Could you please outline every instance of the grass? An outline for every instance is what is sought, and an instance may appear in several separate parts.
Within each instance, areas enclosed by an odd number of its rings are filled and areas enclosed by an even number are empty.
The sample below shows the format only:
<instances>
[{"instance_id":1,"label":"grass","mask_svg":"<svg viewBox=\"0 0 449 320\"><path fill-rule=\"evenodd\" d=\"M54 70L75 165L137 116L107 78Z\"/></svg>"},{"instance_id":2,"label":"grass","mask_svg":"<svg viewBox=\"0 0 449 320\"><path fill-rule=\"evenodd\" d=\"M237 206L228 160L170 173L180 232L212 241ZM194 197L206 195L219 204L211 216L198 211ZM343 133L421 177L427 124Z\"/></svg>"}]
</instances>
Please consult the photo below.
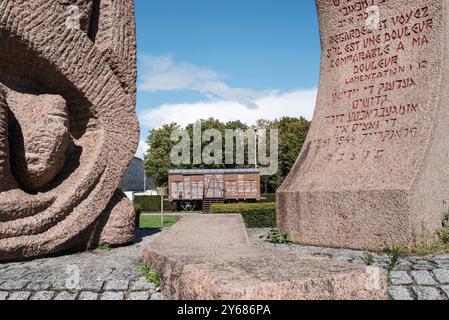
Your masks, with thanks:
<instances>
[{"instance_id":1,"label":"grass","mask_svg":"<svg viewBox=\"0 0 449 320\"><path fill-rule=\"evenodd\" d=\"M159 286L160 282L159 277L156 271L153 267L147 265L142 261L140 261L137 266L137 270L140 276L146 279L151 283L157 287Z\"/></svg>"},{"instance_id":2,"label":"grass","mask_svg":"<svg viewBox=\"0 0 449 320\"><path fill-rule=\"evenodd\" d=\"M411 249L406 252L406 255L417 256L426 256L435 254L448 253L449 253L449 243L446 242L441 240L437 240L439 241L422 241L414 245Z\"/></svg>"},{"instance_id":3,"label":"grass","mask_svg":"<svg viewBox=\"0 0 449 320\"><path fill-rule=\"evenodd\" d=\"M156 229L161 228L161 217L156 215L152 216L153 215L142 215L140 218L140 228L147 229ZM164 224L163 228L168 228L174 225L177 221L178 220L176 216L164 216Z\"/></svg>"},{"instance_id":4,"label":"grass","mask_svg":"<svg viewBox=\"0 0 449 320\"><path fill-rule=\"evenodd\" d=\"M449 251L449 212L443 215L442 223L442 227L436 232L436 237L426 237L416 242L412 249L406 253L410 255L421 256L431 255L433 254L448 253Z\"/></svg>"},{"instance_id":5,"label":"grass","mask_svg":"<svg viewBox=\"0 0 449 320\"><path fill-rule=\"evenodd\" d=\"M406 250L402 250L401 254L405 256L425 256L444 253L449 253L449 212L443 215L442 222L442 226L438 231L437 229L436 235L427 235L425 226L422 226L422 233L423 235L420 240L416 239L414 244L412 248Z\"/></svg>"},{"instance_id":6,"label":"grass","mask_svg":"<svg viewBox=\"0 0 449 320\"><path fill-rule=\"evenodd\" d=\"M366 266L372 266L374 263L374 254L370 252L366 251L365 251L362 258Z\"/></svg>"},{"instance_id":7,"label":"grass","mask_svg":"<svg viewBox=\"0 0 449 320\"><path fill-rule=\"evenodd\" d=\"M400 245L394 245L391 250L388 254L389 259L387 271L388 271L388 278L390 282L391 277L391 273L393 272L395 268L398 263L399 259L403 253L404 251L403 247Z\"/></svg>"}]
</instances>

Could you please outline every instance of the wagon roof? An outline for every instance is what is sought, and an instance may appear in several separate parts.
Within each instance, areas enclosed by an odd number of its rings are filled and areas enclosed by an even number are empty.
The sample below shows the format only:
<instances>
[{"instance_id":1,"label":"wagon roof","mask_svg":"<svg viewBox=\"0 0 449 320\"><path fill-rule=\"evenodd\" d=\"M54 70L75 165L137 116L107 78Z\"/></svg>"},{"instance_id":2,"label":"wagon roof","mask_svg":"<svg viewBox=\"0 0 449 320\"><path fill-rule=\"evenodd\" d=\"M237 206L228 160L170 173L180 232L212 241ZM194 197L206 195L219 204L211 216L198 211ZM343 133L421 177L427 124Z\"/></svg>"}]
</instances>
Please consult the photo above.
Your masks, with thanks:
<instances>
[{"instance_id":1,"label":"wagon roof","mask_svg":"<svg viewBox=\"0 0 449 320\"><path fill-rule=\"evenodd\" d=\"M194 175L215 174L258 174L261 172L260 169L179 169L175 170L169 170L169 175Z\"/></svg>"}]
</instances>

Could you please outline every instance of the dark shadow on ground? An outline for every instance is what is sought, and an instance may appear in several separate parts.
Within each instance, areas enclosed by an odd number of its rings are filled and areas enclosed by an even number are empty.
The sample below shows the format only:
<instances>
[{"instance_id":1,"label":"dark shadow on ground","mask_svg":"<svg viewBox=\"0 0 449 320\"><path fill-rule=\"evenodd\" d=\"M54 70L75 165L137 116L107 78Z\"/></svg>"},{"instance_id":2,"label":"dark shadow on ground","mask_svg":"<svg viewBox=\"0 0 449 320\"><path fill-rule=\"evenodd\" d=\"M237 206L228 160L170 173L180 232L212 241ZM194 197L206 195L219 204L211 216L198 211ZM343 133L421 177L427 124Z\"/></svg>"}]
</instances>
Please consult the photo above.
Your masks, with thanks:
<instances>
[{"instance_id":1,"label":"dark shadow on ground","mask_svg":"<svg viewBox=\"0 0 449 320\"><path fill-rule=\"evenodd\" d=\"M140 228L138 229L136 229L134 241L135 244L141 243L145 238L149 237L161 232L161 229L143 228L145 229Z\"/></svg>"}]
</instances>

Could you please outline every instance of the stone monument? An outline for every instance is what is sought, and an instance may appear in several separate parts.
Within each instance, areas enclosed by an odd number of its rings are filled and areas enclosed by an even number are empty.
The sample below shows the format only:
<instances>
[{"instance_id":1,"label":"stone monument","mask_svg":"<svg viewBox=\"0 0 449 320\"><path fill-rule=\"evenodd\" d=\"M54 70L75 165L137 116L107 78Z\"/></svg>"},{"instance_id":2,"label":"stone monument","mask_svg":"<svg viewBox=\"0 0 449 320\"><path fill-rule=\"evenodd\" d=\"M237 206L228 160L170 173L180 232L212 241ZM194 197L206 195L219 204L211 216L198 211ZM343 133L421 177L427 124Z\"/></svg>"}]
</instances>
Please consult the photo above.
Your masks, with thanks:
<instances>
[{"instance_id":1,"label":"stone monument","mask_svg":"<svg viewBox=\"0 0 449 320\"><path fill-rule=\"evenodd\" d=\"M139 128L135 112L136 78L136 46L133 0L0 0L0 260L15 260L51 254L71 249L87 248L99 243L114 245L126 244L134 239L134 212L132 204L117 187L137 148Z\"/></svg>"},{"instance_id":2,"label":"stone monument","mask_svg":"<svg viewBox=\"0 0 449 320\"><path fill-rule=\"evenodd\" d=\"M314 119L304 148L290 174L277 194L279 229L288 233L295 242L313 245L380 250L398 243L409 247L422 238L432 236L441 225L442 217L449 209L449 109L446 104L449 100L449 0L417 0L411 1L389 0L317 0L322 49L321 76Z\"/></svg>"}]
</instances>

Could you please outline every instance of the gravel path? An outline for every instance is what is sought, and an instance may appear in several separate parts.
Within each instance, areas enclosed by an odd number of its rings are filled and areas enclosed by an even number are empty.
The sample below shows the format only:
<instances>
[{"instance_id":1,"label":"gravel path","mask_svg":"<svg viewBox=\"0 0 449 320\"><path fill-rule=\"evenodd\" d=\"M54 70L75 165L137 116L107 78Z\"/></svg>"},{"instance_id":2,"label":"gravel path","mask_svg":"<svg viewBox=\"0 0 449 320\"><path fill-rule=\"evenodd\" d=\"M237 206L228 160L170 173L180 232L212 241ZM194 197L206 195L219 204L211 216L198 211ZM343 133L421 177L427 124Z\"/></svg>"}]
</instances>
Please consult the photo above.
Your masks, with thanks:
<instances>
[{"instance_id":1,"label":"gravel path","mask_svg":"<svg viewBox=\"0 0 449 320\"><path fill-rule=\"evenodd\" d=\"M449 254L442 254L428 257L406 257L400 258L395 270L391 273L391 282L389 288L390 297L394 300L449 300ZM363 260L363 252L359 251L339 249L333 249L295 245L291 244L287 245L276 245L265 241L259 237L269 234L270 229L249 229L249 239L252 244L275 250L286 250L319 257L324 257L361 264L365 264ZM380 255L374 254L374 266L381 267L386 269L390 260L387 255Z\"/></svg>"}]
</instances>

